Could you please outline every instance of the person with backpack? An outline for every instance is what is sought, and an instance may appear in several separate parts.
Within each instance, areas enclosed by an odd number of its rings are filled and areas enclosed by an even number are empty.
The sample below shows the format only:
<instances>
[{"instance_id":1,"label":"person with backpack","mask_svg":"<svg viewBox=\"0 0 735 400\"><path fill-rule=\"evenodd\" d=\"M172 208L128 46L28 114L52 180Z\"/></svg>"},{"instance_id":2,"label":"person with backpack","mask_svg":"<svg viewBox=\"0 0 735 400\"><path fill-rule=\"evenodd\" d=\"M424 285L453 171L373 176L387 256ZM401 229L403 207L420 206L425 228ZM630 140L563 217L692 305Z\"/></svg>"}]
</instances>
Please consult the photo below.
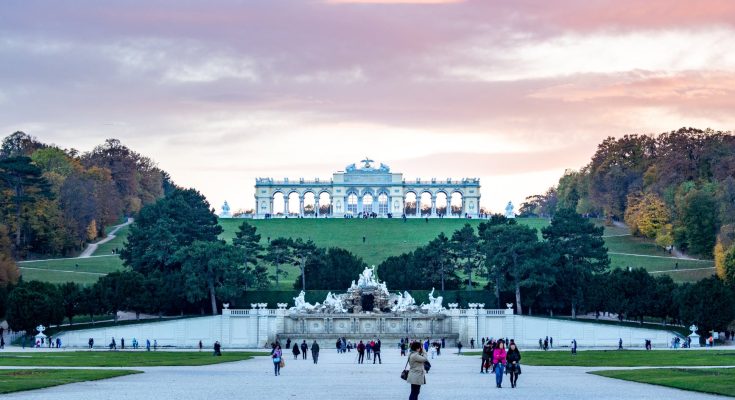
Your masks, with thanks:
<instances>
[{"instance_id":1,"label":"person with backpack","mask_svg":"<svg viewBox=\"0 0 735 400\"><path fill-rule=\"evenodd\" d=\"M512 388L516 388L518 377L521 372L520 362L521 358L521 354L514 341L511 340L510 344L509 349L506 356L507 362L507 366L510 378L511 386Z\"/></svg>"},{"instance_id":2,"label":"person with backpack","mask_svg":"<svg viewBox=\"0 0 735 400\"><path fill-rule=\"evenodd\" d=\"M308 345L307 344L305 340L304 339L301 345L301 353L304 360L308 359L307 358Z\"/></svg>"},{"instance_id":3,"label":"person with backpack","mask_svg":"<svg viewBox=\"0 0 735 400\"><path fill-rule=\"evenodd\" d=\"M493 368L496 375L496 382L497 388L502 388L502 383L504 368L507 362L507 356L503 339L499 339L497 343L492 355Z\"/></svg>"},{"instance_id":4,"label":"person with backpack","mask_svg":"<svg viewBox=\"0 0 735 400\"><path fill-rule=\"evenodd\" d=\"M374 342L372 341L368 342L367 342L365 346L367 356L367 360L371 360L371 353L373 346Z\"/></svg>"},{"instance_id":5,"label":"person with backpack","mask_svg":"<svg viewBox=\"0 0 735 400\"><path fill-rule=\"evenodd\" d=\"M313 362L315 364L317 364L318 360L319 352L320 348L316 340L314 340L312 346L311 345L311 350Z\"/></svg>"},{"instance_id":6,"label":"person with backpack","mask_svg":"<svg viewBox=\"0 0 735 400\"><path fill-rule=\"evenodd\" d=\"M364 361L365 349L366 347L362 340L360 340L357 346L358 358L358 364L362 364Z\"/></svg>"},{"instance_id":7,"label":"person with backpack","mask_svg":"<svg viewBox=\"0 0 735 400\"><path fill-rule=\"evenodd\" d=\"M276 344L273 350L271 355L273 364L274 364L274 370L275 376L279 376L280 374L280 370L282 359L282 351L280 345Z\"/></svg>"},{"instance_id":8,"label":"person with backpack","mask_svg":"<svg viewBox=\"0 0 735 400\"><path fill-rule=\"evenodd\" d=\"M413 342L410 346L410 353L408 357L407 364L409 368L408 374L406 380L411 386L411 390L409 400L418 400L419 393L422 385L426 384L425 373L425 363L429 360L427 360L422 344L419 342Z\"/></svg>"},{"instance_id":9,"label":"person with backpack","mask_svg":"<svg viewBox=\"0 0 735 400\"><path fill-rule=\"evenodd\" d=\"M488 373L490 367L493 351L492 347L489 341L484 344L482 351L481 362L482 360L481 367L481 373Z\"/></svg>"},{"instance_id":10,"label":"person with backpack","mask_svg":"<svg viewBox=\"0 0 735 400\"><path fill-rule=\"evenodd\" d=\"M300 355L299 345L296 343L295 342L292 349L292 353L294 357L294 360L297 360L299 355Z\"/></svg>"}]
</instances>

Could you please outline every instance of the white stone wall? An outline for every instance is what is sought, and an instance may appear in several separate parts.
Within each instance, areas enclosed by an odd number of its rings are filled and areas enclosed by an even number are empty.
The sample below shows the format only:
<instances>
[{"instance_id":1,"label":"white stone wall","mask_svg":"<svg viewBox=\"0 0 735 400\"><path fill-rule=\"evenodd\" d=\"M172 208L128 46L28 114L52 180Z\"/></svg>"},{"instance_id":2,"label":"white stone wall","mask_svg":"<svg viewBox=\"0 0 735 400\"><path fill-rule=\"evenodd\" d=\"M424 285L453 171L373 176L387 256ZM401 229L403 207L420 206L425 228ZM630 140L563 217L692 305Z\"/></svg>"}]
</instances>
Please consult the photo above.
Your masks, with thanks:
<instances>
[{"instance_id":1,"label":"white stone wall","mask_svg":"<svg viewBox=\"0 0 735 400\"><path fill-rule=\"evenodd\" d=\"M293 325L301 322L287 317L288 309L266 309L264 304L257 308L246 310L223 310L223 315L162 321L71 331L59 334L65 347L86 347L89 337L94 338L96 347L107 346L114 336L119 346L121 337L126 339L126 346L131 346L133 337L144 347L146 339L157 340L159 346L197 347L199 340L209 349L215 341L220 341L224 347L237 348L261 348L275 339L277 333L298 331ZM539 338L554 337L554 347L568 347L574 338L580 347L616 347L621 337L625 347L643 347L645 339L650 339L655 347L667 347L675 333L667 331L597 323L514 315L511 310L455 309L447 310L447 318L436 322L442 326L434 330L459 334L459 338L467 348L474 337L477 347L481 337L512 338L523 348L537 348ZM331 324L333 334L348 334L351 330L351 319L360 317L352 314L343 318L333 318ZM360 331L372 331L378 321L375 315L367 315L360 322ZM411 328L415 335L426 336L431 327L425 322L416 322ZM325 325L311 319L307 332L324 335ZM400 332L400 323L391 329L390 323L400 321L388 318L383 322L386 335L397 328Z\"/></svg>"}]
</instances>

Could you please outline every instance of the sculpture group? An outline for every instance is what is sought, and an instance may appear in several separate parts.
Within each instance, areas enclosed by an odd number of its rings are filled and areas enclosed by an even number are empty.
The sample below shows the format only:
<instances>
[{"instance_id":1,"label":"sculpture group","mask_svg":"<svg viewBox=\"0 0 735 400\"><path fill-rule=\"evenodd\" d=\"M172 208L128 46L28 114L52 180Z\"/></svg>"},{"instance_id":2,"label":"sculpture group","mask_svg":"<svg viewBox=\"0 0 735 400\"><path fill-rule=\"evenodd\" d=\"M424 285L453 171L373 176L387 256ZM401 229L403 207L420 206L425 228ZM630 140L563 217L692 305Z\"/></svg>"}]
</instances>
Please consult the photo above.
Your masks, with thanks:
<instances>
[{"instance_id":1,"label":"sculpture group","mask_svg":"<svg viewBox=\"0 0 735 400\"><path fill-rule=\"evenodd\" d=\"M434 297L434 288L429 295L429 303L417 305L415 300L407 291L391 294L388 290L385 282L381 282L375 277L374 267L365 269L358 278L357 284L354 280L345 294L338 294L328 293L323 303L318 302L314 304L308 303L305 299L305 292L301 291L298 297L293 298L295 306L290 309L293 313L337 313L360 312L383 312L402 313L406 312L417 313L438 313L446 309L442 306L443 296ZM374 303L373 309L363 309L364 296L370 296L370 300Z\"/></svg>"}]
</instances>

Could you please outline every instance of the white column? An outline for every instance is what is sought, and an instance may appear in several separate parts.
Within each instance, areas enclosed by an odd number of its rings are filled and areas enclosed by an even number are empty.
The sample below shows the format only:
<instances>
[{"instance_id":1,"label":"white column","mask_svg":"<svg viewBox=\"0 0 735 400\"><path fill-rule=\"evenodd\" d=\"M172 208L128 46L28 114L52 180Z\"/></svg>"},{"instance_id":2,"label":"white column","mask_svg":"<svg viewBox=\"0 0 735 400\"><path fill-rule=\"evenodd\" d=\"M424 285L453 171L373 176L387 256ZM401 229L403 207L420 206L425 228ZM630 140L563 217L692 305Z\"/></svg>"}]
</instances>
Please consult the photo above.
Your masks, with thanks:
<instances>
[{"instance_id":1,"label":"white column","mask_svg":"<svg viewBox=\"0 0 735 400\"><path fill-rule=\"evenodd\" d=\"M299 215L304 215L304 196L300 194L299 195Z\"/></svg>"},{"instance_id":2,"label":"white column","mask_svg":"<svg viewBox=\"0 0 735 400\"><path fill-rule=\"evenodd\" d=\"M314 207L315 207L314 211L314 215L315 217L319 215L320 208L319 197L318 198L315 194L315 203Z\"/></svg>"},{"instance_id":3,"label":"white column","mask_svg":"<svg viewBox=\"0 0 735 400\"><path fill-rule=\"evenodd\" d=\"M419 217L421 216L421 196L419 193L416 198L416 216Z\"/></svg>"},{"instance_id":4,"label":"white column","mask_svg":"<svg viewBox=\"0 0 735 400\"><path fill-rule=\"evenodd\" d=\"M430 215L432 216L436 216L436 194L432 194L431 201L431 206Z\"/></svg>"},{"instance_id":5,"label":"white column","mask_svg":"<svg viewBox=\"0 0 735 400\"><path fill-rule=\"evenodd\" d=\"M286 195L285 197L284 195L284 216L288 216L289 210L289 201L290 195Z\"/></svg>"}]
</instances>

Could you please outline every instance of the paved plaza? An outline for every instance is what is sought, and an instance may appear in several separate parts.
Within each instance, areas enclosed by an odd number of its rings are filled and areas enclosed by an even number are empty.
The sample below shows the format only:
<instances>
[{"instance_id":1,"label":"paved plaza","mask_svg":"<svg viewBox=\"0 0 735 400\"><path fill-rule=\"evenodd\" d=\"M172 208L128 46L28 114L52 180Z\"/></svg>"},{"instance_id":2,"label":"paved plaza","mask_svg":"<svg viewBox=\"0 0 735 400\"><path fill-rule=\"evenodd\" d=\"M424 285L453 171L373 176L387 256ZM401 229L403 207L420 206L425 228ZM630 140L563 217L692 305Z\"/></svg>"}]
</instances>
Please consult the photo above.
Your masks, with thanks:
<instances>
[{"instance_id":1,"label":"paved plaza","mask_svg":"<svg viewBox=\"0 0 735 400\"><path fill-rule=\"evenodd\" d=\"M71 384L46 389L3 395L8 399L100 400L145 399L159 400L206 399L256 399L343 400L403 399L408 397L409 386L398 377L406 359L400 357L398 351L392 349L384 351L382 365L368 363L357 365L355 352L340 354L331 349L321 352L318 366L310 360L293 360L292 356L286 357L286 365L280 377L274 377L272 363L268 357L258 357L247 361L195 367L162 367L128 368L145 371L145 373L100 381ZM541 367L524 366L518 388L511 389L506 377L502 390L495 388L495 376L479 374L480 356L460 356L446 353L432 360L432 369L422 390L421 399L486 399L492 396L515 399L653 399L689 400L723 398L722 397L618 380L587 374L586 371L613 368Z\"/></svg>"}]
</instances>

